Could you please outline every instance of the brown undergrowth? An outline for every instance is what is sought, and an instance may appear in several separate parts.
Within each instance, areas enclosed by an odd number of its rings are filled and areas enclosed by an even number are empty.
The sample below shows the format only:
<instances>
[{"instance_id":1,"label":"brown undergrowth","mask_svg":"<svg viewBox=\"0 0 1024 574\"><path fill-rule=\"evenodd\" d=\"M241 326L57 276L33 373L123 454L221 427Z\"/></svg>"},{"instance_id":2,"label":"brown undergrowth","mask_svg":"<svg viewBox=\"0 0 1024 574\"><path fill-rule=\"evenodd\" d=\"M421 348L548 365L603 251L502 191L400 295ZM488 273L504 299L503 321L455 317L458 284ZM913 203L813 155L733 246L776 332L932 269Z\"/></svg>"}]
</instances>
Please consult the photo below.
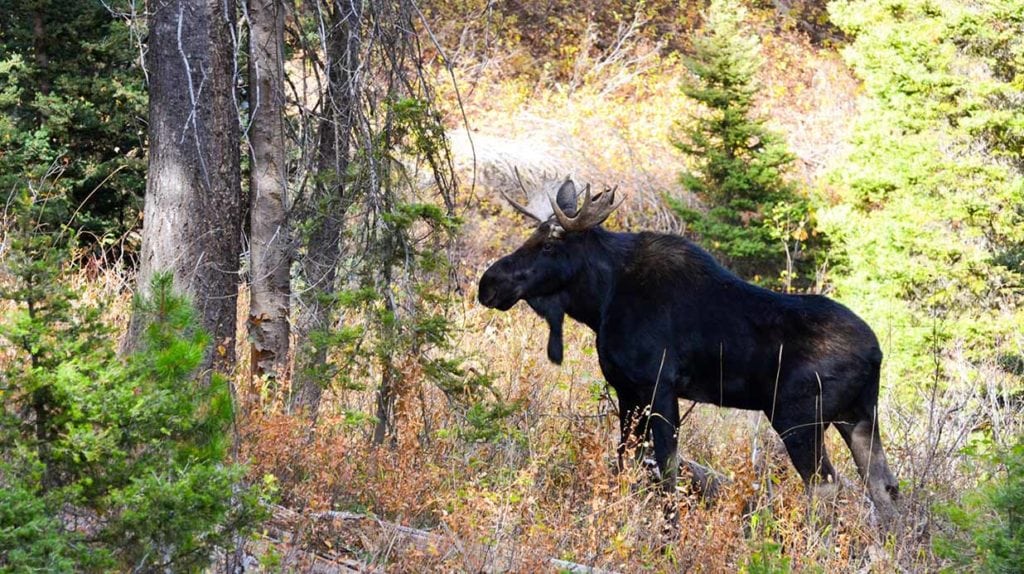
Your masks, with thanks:
<instances>
[{"instance_id":1,"label":"brown undergrowth","mask_svg":"<svg viewBox=\"0 0 1024 574\"><path fill-rule=\"evenodd\" d=\"M681 431L681 451L730 477L717 499L705 503L695 494L680 492L677 502L681 518L678 540L662 539L662 498L650 490L650 480L640 469L620 474L615 471L616 424L607 400L593 396L598 377L588 335L575 328L569 339L566 371L558 372L538 361L544 345L529 334L541 326L524 311L514 312L502 329L490 331L495 341L492 367L516 374L503 383L502 391L520 396L522 408L510 418L499 438L481 443L462 438L467 423L452 413L442 395L427 390L425 405L416 405L395 445L373 448L369 442L370 425L355 424L328 403L311 433L306 419L274 413L251 412L242 425L244 452L253 476L276 475L285 505L304 513L333 510L363 513L440 535L463 551L432 554L421 549L402 551L390 540L338 550L344 556L397 571L538 571L554 558L620 572L847 571L932 571L942 564L932 553L930 538L942 529L942 521L932 513L936 502L950 502L975 485L968 458L960 453L969 420L955 418L957 398L951 395L941 400L948 438L940 438L919 423L905 436L901 425L884 437L905 490L900 516L894 524L878 524L843 443L831 432L827 443L845 485L836 499L810 504L777 439L746 414L702 406L694 410ZM883 422L910 418L914 411L882 400ZM432 434L423 434L418 416L431 418Z\"/></svg>"}]
</instances>

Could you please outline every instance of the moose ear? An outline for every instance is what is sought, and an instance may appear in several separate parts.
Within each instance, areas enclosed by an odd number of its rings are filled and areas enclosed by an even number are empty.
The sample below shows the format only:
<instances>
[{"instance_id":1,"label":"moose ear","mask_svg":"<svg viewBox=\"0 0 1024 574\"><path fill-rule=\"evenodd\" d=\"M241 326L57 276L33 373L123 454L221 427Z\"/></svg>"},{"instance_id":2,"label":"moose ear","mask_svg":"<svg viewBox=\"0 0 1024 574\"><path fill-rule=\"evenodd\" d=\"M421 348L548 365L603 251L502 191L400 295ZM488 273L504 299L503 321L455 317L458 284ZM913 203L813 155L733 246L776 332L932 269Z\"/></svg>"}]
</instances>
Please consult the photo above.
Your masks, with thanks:
<instances>
[{"instance_id":1,"label":"moose ear","mask_svg":"<svg viewBox=\"0 0 1024 574\"><path fill-rule=\"evenodd\" d=\"M526 299L529 306L539 315L544 318L549 327L549 335L547 347L547 354L550 361L559 366L563 359L563 333L564 309L558 296Z\"/></svg>"},{"instance_id":2,"label":"moose ear","mask_svg":"<svg viewBox=\"0 0 1024 574\"><path fill-rule=\"evenodd\" d=\"M560 209L567 215L571 217L574 216L577 208L577 190L575 185L570 177L566 177L565 181L562 183L557 192L556 201Z\"/></svg>"}]
</instances>

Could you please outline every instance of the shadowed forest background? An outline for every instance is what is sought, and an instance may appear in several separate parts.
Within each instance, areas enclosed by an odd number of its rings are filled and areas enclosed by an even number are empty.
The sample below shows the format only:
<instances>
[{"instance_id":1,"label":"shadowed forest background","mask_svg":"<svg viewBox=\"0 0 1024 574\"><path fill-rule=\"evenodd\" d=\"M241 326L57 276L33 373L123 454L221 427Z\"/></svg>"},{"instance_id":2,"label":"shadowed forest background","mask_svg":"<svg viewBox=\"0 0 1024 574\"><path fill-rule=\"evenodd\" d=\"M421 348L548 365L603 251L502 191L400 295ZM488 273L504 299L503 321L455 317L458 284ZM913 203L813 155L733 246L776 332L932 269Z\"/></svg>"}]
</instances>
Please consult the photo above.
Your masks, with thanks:
<instances>
[{"instance_id":1,"label":"shadowed forest background","mask_svg":"<svg viewBox=\"0 0 1024 574\"><path fill-rule=\"evenodd\" d=\"M1023 0L643 1L626 0L309 2L272 0L0 1L0 548L0 571L381 571L1018 572L1024 568L1024 6ZM517 173L535 190L571 174L578 182L615 186L627 199L605 227L679 233L699 243L743 278L776 291L825 294L843 303L873 326L885 355L878 417L902 497L894 524L880 524L837 433L826 434L845 487L834 504L810 505L798 476L762 415L683 402L680 454L714 471L722 483L712 501L686 489L679 493L680 537L661 539L662 505L643 469L616 471L617 404L599 369L592 330L567 321L563 364L548 363L546 323L523 304L501 314L476 303L476 282L487 265L518 247L531 231L499 193L518 193Z\"/></svg>"}]
</instances>

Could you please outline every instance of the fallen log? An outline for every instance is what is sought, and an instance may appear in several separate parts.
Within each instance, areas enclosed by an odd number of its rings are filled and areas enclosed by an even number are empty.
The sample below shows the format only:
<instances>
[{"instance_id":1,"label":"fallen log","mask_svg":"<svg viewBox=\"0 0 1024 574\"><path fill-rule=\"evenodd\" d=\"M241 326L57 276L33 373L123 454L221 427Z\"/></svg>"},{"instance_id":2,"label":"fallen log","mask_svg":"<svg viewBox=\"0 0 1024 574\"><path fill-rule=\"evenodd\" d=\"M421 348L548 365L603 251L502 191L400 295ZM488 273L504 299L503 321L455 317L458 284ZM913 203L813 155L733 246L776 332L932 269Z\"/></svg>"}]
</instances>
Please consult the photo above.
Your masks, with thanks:
<instances>
[{"instance_id":1,"label":"fallen log","mask_svg":"<svg viewBox=\"0 0 1024 574\"><path fill-rule=\"evenodd\" d=\"M293 548L290 552L296 562L303 562L308 571L326 574L349 574L355 572L384 572L379 566L357 561L342 555L355 553L355 544L365 549L387 547L393 551L405 547L438 556L443 560L458 555L477 572L505 572L518 570L513 554L502 547L476 544L464 545L454 538L382 520L373 516L343 511L324 511L304 515L287 508L273 505L272 517L265 531L265 538L276 543L311 547L307 549ZM576 574L616 574L615 572L583 564L553 558L546 561L555 569ZM301 530L307 530L313 539L303 543Z\"/></svg>"}]
</instances>

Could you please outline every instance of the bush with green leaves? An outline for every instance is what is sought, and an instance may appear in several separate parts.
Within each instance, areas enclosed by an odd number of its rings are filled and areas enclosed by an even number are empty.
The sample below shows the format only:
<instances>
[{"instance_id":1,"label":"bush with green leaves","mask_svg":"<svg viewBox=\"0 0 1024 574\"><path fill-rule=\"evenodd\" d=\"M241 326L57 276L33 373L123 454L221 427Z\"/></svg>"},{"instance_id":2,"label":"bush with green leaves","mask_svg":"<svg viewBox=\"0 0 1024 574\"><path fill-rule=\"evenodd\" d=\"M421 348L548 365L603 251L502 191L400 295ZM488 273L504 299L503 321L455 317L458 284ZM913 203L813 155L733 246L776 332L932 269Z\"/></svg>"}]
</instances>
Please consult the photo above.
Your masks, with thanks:
<instances>
[{"instance_id":1,"label":"bush with green leaves","mask_svg":"<svg viewBox=\"0 0 1024 574\"><path fill-rule=\"evenodd\" d=\"M6 317L0 325L0 338L15 351L0 375L0 393L4 399L0 425L0 570L196 570L205 567L214 548L251 529L262 516L264 488L243 486L244 467L228 462L232 405L227 381L215 375L206 383L196 371L209 341L188 301L173 292L169 275L155 278L151 298L137 302L147 325L140 350L122 359L116 356L112 331L102 322L99 305L81 300L61 276L67 250L60 236L63 196L23 196L7 229L10 242L0 285Z\"/></svg>"},{"instance_id":2,"label":"bush with green leaves","mask_svg":"<svg viewBox=\"0 0 1024 574\"><path fill-rule=\"evenodd\" d=\"M883 334L888 376L901 382L896 392L910 394L933 378L935 359L956 356L961 366L957 378L961 384L990 386L1006 394L1022 388L1021 373L1004 367L1020 363L1024 311L1022 254L1024 250L1024 109L1019 104L1024 95L1024 1L990 0L971 4L926 0L836 0L829 5L832 19L852 40L842 53L863 84L863 96L852 136L850 153L835 166L832 177L842 201L818 215L833 244L829 259L837 265L833 278L839 295Z\"/></svg>"},{"instance_id":3,"label":"bush with green leaves","mask_svg":"<svg viewBox=\"0 0 1024 574\"><path fill-rule=\"evenodd\" d=\"M796 193L795 187L786 179L786 172L794 160L782 139L766 127L764 120L756 116L753 107L758 88L756 75L761 63L759 39L745 26L746 10L736 0L714 0L707 10L704 30L693 39L693 55L684 61L693 78L683 84L682 93L700 105L693 116L683 123L675 146L690 159L693 167L680 176L683 186L706 206L707 212L693 208L676 199L668 198L672 207L689 225L689 229L728 266L747 278L756 278L765 283L789 285L796 279L810 277L815 263L807 252L809 247L811 215L807 201Z\"/></svg>"},{"instance_id":4,"label":"bush with green leaves","mask_svg":"<svg viewBox=\"0 0 1024 574\"><path fill-rule=\"evenodd\" d=\"M1024 440L1020 440L1015 446L997 451L993 454L981 457L984 463L990 464L999 470L988 482L967 496L959 505L946 506L943 511L957 530L950 535L938 537L935 544L937 553L952 563L957 571L965 570L998 573L1024 572Z\"/></svg>"}]
</instances>

